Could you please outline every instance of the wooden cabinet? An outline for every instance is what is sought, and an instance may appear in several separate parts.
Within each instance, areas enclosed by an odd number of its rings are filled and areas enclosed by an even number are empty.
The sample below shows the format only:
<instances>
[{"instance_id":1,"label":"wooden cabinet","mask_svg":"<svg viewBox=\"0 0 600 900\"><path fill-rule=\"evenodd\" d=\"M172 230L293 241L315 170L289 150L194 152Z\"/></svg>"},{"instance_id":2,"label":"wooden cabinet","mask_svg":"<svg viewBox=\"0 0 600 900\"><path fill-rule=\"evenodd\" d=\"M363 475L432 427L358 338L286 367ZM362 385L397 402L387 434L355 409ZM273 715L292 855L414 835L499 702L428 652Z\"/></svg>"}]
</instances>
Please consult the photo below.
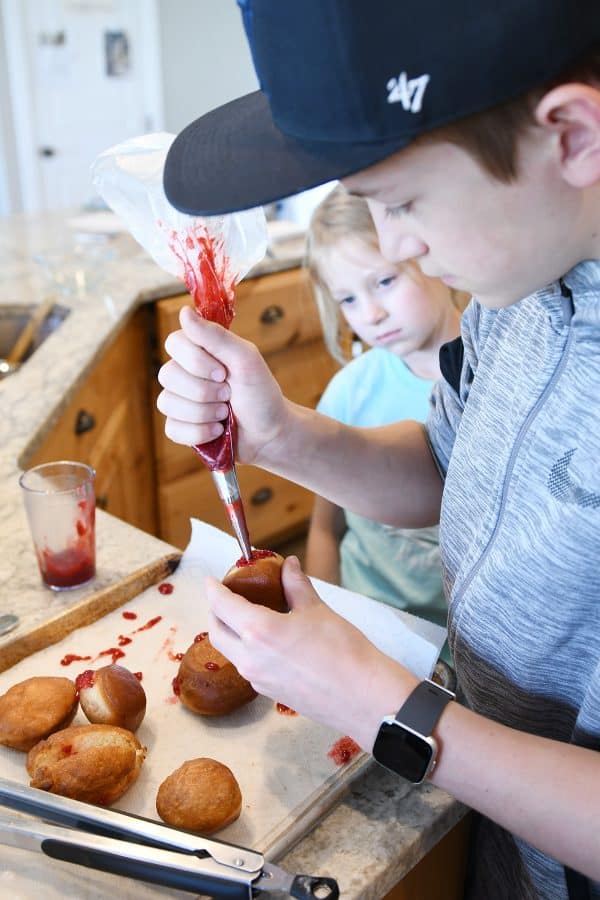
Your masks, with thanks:
<instances>
[{"instance_id":1,"label":"wooden cabinet","mask_svg":"<svg viewBox=\"0 0 600 900\"><path fill-rule=\"evenodd\" d=\"M300 268L244 281L237 288L236 313L231 329L258 346L287 397L303 405L314 407L337 367L323 343L319 318L307 273ZM231 530L217 495L210 474L190 448L175 445L164 436L164 417L155 412L155 440L158 487L159 533L162 538L175 546L184 547L189 539L189 517L198 517L226 531ZM255 467L239 466L239 479L246 510L251 539L256 546L270 546L304 531L312 509L313 495L303 488ZM156 330L161 361L168 359L163 349L166 336L179 327L178 317L181 307L191 302L188 294L156 302Z\"/></svg>"},{"instance_id":2,"label":"wooden cabinet","mask_svg":"<svg viewBox=\"0 0 600 900\"><path fill-rule=\"evenodd\" d=\"M151 404L151 385L154 377L151 369L150 342L152 314L150 308L143 308L136 313L101 357L62 413L56 425L27 461L28 466L60 459L69 459L84 462L96 469L96 490L97 504L112 514L150 533L157 532L155 476Z\"/></svg>"}]
</instances>

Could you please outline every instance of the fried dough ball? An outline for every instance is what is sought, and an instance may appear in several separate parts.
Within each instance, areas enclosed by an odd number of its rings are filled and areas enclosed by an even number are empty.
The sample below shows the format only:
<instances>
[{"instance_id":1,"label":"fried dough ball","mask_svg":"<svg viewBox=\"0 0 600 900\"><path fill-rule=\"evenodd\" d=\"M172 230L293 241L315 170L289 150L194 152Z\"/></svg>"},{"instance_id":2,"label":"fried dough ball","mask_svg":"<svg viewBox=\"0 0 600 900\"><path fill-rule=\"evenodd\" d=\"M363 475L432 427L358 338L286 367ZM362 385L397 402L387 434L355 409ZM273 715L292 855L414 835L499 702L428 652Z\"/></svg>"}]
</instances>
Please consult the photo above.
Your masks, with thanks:
<instances>
[{"instance_id":1,"label":"fried dough ball","mask_svg":"<svg viewBox=\"0 0 600 900\"><path fill-rule=\"evenodd\" d=\"M212 645L207 635L203 634L188 648L181 661L177 678L180 699L184 706L197 713L208 716L224 715L232 712L255 698L257 694L250 682L243 678L231 662Z\"/></svg>"},{"instance_id":2,"label":"fried dough ball","mask_svg":"<svg viewBox=\"0 0 600 900\"><path fill-rule=\"evenodd\" d=\"M126 668L113 663L95 671L87 670L77 677L76 683L79 690L79 699L84 714L91 723L100 724L116 725L134 732L142 722L146 709L146 694L138 678Z\"/></svg>"},{"instance_id":3,"label":"fried dough ball","mask_svg":"<svg viewBox=\"0 0 600 900\"><path fill-rule=\"evenodd\" d=\"M254 549L251 554L252 558L249 562L243 557L236 562L228 571L222 580L223 584L252 603L262 605L279 612L285 613L289 610L283 590L281 576L281 567L284 561L283 557L272 551Z\"/></svg>"},{"instance_id":4,"label":"fried dough ball","mask_svg":"<svg viewBox=\"0 0 600 900\"><path fill-rule=\"evenodd\" d=\"M41 740L56 731L67 727L75 716L78 705L78 697L75 683L68 678L35 676L14 685L0 698L0 744L19 750L28 751Z\"/></svg>"},{"instance_id":5,"label":"fried dough ball","mask_svg":"<svg viewBox=\"0 0 600 900\"><path fill-rule=\"evenodd\" d=\"M162 820L170 825L207 835L226 827L239 817L241 810L242 796L238 782L229 768L216 760L208 758L198 758L186 762L165 779L159 788L156 800L156 809Z\"/></svg>"},{"instance_id":6,"label":"fried dough ball","mask_svg":"<svg viewBox=\"0 0 600 900\"><path fill-rule=\"evenodd\" d=\"M116 726L98 724L73 726L55 733L32 748L27 757L27 770L31 778L31 786L70 798L103 805L111 805L137 780L147 750L130 731Z\"/></svg>"}]
</instances>

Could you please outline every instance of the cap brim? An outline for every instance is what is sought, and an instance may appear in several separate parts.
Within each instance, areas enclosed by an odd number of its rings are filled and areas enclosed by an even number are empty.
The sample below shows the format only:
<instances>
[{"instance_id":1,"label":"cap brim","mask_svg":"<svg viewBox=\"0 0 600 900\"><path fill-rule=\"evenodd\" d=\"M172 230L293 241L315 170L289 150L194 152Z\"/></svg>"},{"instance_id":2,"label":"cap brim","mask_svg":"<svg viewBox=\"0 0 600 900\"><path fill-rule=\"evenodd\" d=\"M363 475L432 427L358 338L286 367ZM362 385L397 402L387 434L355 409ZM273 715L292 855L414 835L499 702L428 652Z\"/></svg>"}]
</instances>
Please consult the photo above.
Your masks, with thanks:
<instances>
[{"instance_id":1,"label":"cap brim","mask_svg":"<svg viewBox=\"0 0 600 900\"><path fill-rule=\"evenodd\" d=\"M180 211L192 215L214 215L233 212L270 203L335 179L339 179L375 164L406 145L410 139L402 138L376 143L320 142L301 141L283 134L274 123L266 96L259 90L209 112L185 128L174 141L167 155L164 174L164 189L169 202Z\"/></svg>"}]
</instances>

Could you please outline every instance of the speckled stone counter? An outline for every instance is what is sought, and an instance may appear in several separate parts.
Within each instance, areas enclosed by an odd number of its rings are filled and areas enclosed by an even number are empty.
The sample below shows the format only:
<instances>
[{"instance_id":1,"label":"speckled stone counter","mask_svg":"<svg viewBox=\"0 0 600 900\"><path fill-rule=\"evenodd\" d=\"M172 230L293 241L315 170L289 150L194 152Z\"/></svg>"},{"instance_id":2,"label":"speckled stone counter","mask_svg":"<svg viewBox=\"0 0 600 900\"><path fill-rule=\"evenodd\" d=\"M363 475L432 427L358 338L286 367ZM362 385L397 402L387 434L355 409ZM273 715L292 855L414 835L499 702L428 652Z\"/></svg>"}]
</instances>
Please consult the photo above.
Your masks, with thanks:
<instances>
[{"instance_id":1,"label":"speckled stone counter","mask_svg":"<svg viewBox=\"0 0 600 900\"><path fill-rule=\"evenodd\" d=\"M128 235L82 240L69 225L69 216L49 215L0 219L0 306L33 306L49 293L71 312L19 371L0 382L0 613L16 613L21 620L17 630L0 638L0 647L70 607L174 552L167 544L100 511L97 523L97 579L87 587L55 594L41 586L17 479L34 447L46 435L98 357L139 304L181 292L182 285L160 270ZM335 875L344 898L380 898L422 858L464 814L464 808L445 793L429 785L414 790L377 766L354 783L350 792L313 831L285 856L281 863L290 871ZM298 265L299 256L268 258L250 273L257 275ZM104 876L109 897L113 876Z\"/></svg>"}]
</instances>

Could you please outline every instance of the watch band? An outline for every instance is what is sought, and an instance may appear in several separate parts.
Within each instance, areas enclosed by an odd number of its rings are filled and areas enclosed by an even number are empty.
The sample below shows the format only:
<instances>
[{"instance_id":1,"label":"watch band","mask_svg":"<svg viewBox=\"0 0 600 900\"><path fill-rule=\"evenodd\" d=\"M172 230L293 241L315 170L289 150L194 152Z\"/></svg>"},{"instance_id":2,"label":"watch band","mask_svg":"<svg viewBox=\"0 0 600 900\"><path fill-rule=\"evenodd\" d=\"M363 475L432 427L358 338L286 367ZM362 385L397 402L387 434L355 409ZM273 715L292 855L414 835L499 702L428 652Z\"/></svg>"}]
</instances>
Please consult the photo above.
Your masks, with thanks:
<instances>
[{"instance_id":1,"label":"watch band","mask_svg":"<svg viewBox=\"0 0 600 900\"><path fill-rule=\"evenodd\" d=\"M424 680L416 686L395 716L395 720L400 724L408 727L415 732L424 736L430 735L446 706L450 701L455 699L455 694L429 680Z\"/></svg>"}]
</instances>

